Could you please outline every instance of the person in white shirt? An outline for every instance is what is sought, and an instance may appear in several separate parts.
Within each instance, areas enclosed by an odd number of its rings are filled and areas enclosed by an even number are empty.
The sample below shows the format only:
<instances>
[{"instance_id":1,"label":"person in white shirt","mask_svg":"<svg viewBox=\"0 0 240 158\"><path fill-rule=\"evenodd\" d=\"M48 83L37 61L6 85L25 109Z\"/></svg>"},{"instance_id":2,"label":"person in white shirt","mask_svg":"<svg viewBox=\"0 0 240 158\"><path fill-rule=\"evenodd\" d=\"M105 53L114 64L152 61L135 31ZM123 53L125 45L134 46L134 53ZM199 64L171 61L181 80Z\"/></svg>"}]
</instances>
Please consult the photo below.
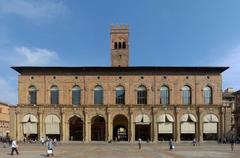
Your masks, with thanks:
<instances>
[{"instance_id":1,"label":"person in white shirt","mask_svg":"<svg viewBox=\"0 0 240 158\"><path fill-rule=\"evenodd\" d=\"M140 137L138 140L139 151L141 149L141 145L142 141Z\"/></svg>"},{"instance_id":2,"label":"person in white shirt","mask_svg":"<svg viewBox=\"0 0 240 158\"><path fill-rule=\"evenodd\" d=\"M18 146L15 139L14 141L13 139L12 143L12 147L11 145L12 148L11 155L13 155L14 150L18 156L19 153L17 149L18 147Z\"/></svg>"}]
</instances>

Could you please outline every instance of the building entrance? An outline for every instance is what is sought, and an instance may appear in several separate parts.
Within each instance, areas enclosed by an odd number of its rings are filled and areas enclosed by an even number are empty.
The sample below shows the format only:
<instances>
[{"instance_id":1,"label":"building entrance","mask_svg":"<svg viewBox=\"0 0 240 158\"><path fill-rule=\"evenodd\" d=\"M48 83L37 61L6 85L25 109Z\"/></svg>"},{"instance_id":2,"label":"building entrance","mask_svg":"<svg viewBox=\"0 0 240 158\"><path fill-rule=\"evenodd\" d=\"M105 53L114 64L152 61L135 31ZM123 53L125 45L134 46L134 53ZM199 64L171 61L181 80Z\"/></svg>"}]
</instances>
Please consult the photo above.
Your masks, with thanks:
<instances>
[{"instance_id":1,"label":"building entrance","mask_svg":"<svg viewBox=\"0 0 240 158\"><path fill-rule=\"evenodd\" d=\"M99 116L95 116L94 118L93 116L91 123L92 123L91 128L91 140L94 141L105 141L105 130L106 126L105 125L105 121L103 117Z\"/></svg>"},{"instance_id":2,"label":"building entrance","mask_svg":"<svg viewBox=\"0 0 240 158\"><path fill-rule=\"evenodd\" d=\"M114 117L113 124L113 139L116 141L128 141L128 119L123 115L118 115Z\"/></svg>"},{"instance_id":3,"label":"building entrance","mask_svg":"<svg viewBox=\"0 0 240 158\"><path fill-rule=\"evenodd\" d=\"M150 124L136 124L135 127L135 138L136 142L140 137L143 141L150 141L150 131L151 127Z\"/></svg>"},{"instance_id":4,"label":"building entrance","mask_svg":"<svg viewBox=\"0 0 240 158\"><path fill-rule=\"evenodd\" d=\"M81 118L77 116L74 116L70 118L69 123L69 132L70 132L69 136L69 140L74 141L82 141L83 139L83 122Z\"/></svg>"}]
</instances>

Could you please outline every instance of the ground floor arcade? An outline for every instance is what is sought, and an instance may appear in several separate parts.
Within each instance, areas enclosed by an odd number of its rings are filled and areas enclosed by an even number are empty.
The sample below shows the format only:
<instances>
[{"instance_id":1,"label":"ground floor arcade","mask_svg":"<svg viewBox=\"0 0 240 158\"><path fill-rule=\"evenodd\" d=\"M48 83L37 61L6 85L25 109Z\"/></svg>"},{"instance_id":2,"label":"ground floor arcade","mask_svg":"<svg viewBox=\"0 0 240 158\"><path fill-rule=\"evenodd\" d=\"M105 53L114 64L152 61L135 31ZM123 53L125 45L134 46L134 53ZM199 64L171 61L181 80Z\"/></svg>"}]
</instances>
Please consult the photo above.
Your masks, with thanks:
<instances>
[{"instance_id":1,"label":"ground floor arcade","mask_svg":"<svg viewBox=\"0 0 240 158\"><path fill-rule=\"evenodd\" d=\"M14 120L11 125L11 136L21 140L25 137L29 137L31 139L39 139L42 137L56 138L62 141L83 141L87 142L94 141L135 141L140 138L144 141L167 141L170 139L177 141L188 141L196 138L201 141L208 140L218 140L224 136L226 132L231 130L227 128L227 123L228 119L226 114L222 112L220 108L211 109L211 110L197 108L199 110L196 114L196 109L166 108L128 108L124 107L112 108L100 108L93 108L60 108L45 108L41 109L37 108L21 108L19 113L14 112L10 115ZM16 111L17 109L12 110Z\"/></svg>"}]
</instances>

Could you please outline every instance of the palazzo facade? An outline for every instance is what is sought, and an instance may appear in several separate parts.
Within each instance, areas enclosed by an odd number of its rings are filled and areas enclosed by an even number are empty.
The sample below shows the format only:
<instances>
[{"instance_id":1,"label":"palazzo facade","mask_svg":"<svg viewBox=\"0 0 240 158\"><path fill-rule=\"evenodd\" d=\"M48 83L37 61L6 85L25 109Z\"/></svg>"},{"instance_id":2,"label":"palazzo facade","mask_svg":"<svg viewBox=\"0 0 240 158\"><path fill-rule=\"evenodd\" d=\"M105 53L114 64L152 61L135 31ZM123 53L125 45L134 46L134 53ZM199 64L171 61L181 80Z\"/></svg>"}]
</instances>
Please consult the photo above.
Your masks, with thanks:
<instances>
[{"instance_id":1,"label":"palazzo facade","mask_svg":"<svg viewBox=\"0 0 240 158\"><path fill-rule=\"evenodd\" d=\"M127 25L116 26L111 26L111 67L31 67L23 66L11 67L19 73L18 86L19 99L17 107L11 107L10 112L10 131L11 137L21 141L25 136L34 139L38 139L42 137L47 137L56 138L62 141L109 141L113 140L134 142L140 138L145 141L165 141L171 138L176 141L184 141L196 138L200 141L209 140L218 140L226 136L231 130L231 108L222 106L222 82L221 73L229 67L148 67L144 66L138 67L129 66L129 41L128 43L129 31Z\"/></svg>"},{"instance_id":2,"label":"palazzo facade","mask_svg":"<svg viewBox=\"0 0 240 158\"><path fill-rule=\"evenodd\" d=\"M5 137L9 132L9 105L5 103L1 102L0 103L0 138L3 137Z\"/></svg>"}]
</instances>

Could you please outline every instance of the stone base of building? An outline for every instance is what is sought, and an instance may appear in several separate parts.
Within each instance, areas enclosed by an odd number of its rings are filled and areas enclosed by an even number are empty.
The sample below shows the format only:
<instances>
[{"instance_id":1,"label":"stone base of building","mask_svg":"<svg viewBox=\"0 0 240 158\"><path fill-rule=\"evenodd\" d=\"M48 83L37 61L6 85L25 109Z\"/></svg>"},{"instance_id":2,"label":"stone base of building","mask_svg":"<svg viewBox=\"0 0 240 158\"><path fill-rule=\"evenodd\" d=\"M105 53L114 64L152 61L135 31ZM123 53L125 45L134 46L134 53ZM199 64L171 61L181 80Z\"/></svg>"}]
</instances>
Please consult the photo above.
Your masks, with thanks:
<instances>
[{"instance_id":1,"label":"stone base of building","mask_svg":"<svg viewBox=\"0 0 240 158\"><path fill-rule=\"evenodd\" d=\"M199 105L192 105L188 106L178 105L170 105L166 106L154 105L101 105L82 105L78 107L75 107L71 105L62 105L56 106L46 105L38 106L20 105L16 107L11 107L10 112L11 121L10 124L10 136L18 140L22 140L25 138L36 140L47 137L65 142L70 141L77 141L88 142L101 141L110 142L114 141L125 142L134 142L140 140L148 142L168 141L171 139L176 142L197 140L201 142L210 140L211 141L221 141L225 137L231 137L231 109L220 105L213 105L209 106Z\"/></svg>"}]
</instances>

